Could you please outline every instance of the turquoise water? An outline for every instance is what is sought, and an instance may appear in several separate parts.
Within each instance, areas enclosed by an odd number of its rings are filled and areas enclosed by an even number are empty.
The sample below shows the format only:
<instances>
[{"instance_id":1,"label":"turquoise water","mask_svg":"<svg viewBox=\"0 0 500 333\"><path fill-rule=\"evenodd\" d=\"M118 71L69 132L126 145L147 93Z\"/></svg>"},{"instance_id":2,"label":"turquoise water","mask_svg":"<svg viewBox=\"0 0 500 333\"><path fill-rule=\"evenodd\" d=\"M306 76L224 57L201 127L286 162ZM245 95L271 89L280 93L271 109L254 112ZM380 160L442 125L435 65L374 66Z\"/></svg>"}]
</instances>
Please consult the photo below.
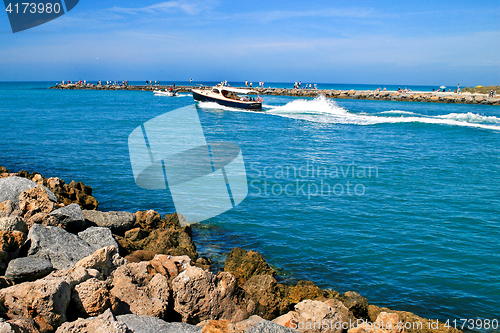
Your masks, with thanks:
<instances>
[{"instance_id":1,"label":"turquoise water","mask_svg":"<svg viewBox=\"0 0 500 333\"><path fill-rule=\"evenodd\" d=\"M202 253L220 259L233 245L259 251L289 279L309 279L321 286L343 291L357 290L373 303L440 319L479 318L497 319L500 306L500 257L498 248L500 201L500 107L492 106L350 100L305 99L266 96L264 100L265 112L242 112L207 103L195 105L188 93L174 98L153 96L152 92L130 91L66 91L45 89L52 83L0 83L0 148L0 164L12 170L36 170L47 176L59 176L67 181L80 180L92 186L103 210L123 210L132 211L154 209L162 213L173 212L173 203L166 193L137 188L132 175L127 144L128 135L145 121L179 107L192 105L197 108L208 141L230 141L240 145L245 159L249 184L249 195L238 207L195 227L195 239Z\"/></svg>"}]
</instances>

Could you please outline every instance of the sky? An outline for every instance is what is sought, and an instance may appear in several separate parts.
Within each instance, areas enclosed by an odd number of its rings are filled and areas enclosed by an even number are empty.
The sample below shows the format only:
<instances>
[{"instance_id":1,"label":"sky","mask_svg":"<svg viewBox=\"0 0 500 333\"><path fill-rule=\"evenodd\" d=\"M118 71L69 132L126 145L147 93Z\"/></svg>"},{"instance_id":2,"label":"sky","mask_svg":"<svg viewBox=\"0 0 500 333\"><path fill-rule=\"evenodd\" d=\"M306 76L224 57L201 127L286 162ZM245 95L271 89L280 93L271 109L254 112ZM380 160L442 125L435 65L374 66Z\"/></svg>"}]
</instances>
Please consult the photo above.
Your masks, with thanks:
<instances>
[{"instance_id":1,"label":"sky","mask_svg":"<svg viewBox=\"0 0 500 333\"><path fill-rule=\"evenodd\" d=\"M202 0L142 1L80 0L79 4L68 13L50 22L22 32L12 33L6 11L0 14L0 81L123 80L242 81L342 83L423 85L500 85L500 1L423 0L417 1L335 1L256 0L250 1Z\"/></svg>"}]
</instances>

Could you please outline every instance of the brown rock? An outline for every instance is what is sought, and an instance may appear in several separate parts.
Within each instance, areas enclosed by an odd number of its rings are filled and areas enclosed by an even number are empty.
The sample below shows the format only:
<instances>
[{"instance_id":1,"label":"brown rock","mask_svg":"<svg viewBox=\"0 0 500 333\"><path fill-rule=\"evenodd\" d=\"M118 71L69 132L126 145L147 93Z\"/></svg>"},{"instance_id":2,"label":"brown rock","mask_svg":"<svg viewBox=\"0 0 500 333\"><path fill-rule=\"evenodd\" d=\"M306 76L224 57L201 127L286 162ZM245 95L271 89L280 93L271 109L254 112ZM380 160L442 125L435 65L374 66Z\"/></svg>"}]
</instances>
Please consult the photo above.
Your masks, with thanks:
<instances>
[{"instance_id":1,"label":"brown rock","mask_svg":"<svg viewBox=\"0 0 500 333\"><path fill-rule=\"evenodd\" d=\"M297 285L290 288L288 297L292 303L296 304L303 300L308 299L320 300L324 301L329 298L334 298L337 294L334 293L336 292L323 290L315 285L312 281L302 281L297 282Z\"/></svg>"},{"instance_id":2,"label":"brown rock","mask_svg":"<svg viewBox=\"0 0 500 333\"><path fill-rule=\"evenodd\" d=\"M139 227L144 230L151 231L164 226L160 225L162 224L161 217L159 213L153 210L150 210L146 211L139 211L135 213L136 219L135 226Z\"/></svg>"},{"instance_id":3,"label":"brown rock","mask_svg":"<svg viewBox=\"0 0 500 333\"><path fill-rule=\"evenodd\" d=\"M86 269L93 269L98 270L102 275L106 276L110 275L113 270L122 265L126 264L126 261L118 255L117 249L113 246L107 246L109 247L102 248L96 251L91 255L84 258L78 261L75 265L75 267L82 267Z\"/></svg>"},{"instance_id":4,"label":"brown rock","mask_svg":"<svg viewBox=\"0 0 500 333\"><path fill-rule=\"evenodd\" d=\"M138 250L125 257L130 263L134 262L149 261L153 259L158 253L156 252L150 251Z\"/></svg>"},{"instance_id":5,"label":"brown rock","mask_svg":"<svg viewBox=\"0 0 500 333\"><path fill-rule=\"evenodd\" d=\"M249 317L245 308L245 303L238 291L235 278L231 273L223 272L216 276L212 272L207 272L198 267L190 266L172 281L172 286L175 302L174 307L175 311L181 315L183 322L191 323L195 324L208 319L226 319L232 322L237 322Z\"/></svg>"},{"instance_id":6,"label":"brown rock","mask_svg":"<svg viewBox=\"0 0 500 333\"><path fill-rule=\"evenodd\" d=\"M12 201L8 200L7 201L1 202L0 205L0 218L4 217L8 217L15 209L16 208L14 203Z\"/></svg>"},{"instance_id":7,"label":"brown rock","mask_svg":"<svg viewBox=\"0 0 500 333\"><path fill-rule=\"evenodd\" d=\"M246 297L252 300L253 306L247 310L253 314L258 315L265 319L270 320L286 313L290 310L293 304L291 302L288 298L289 292L289 287L278 283L274 277L270 275L255 275L250 278L242 287L246 293Z\"/></svg>"},{"instance_id":8,"label":"brown rock","mask_svg":"<svg viewBox=\"0 0 500 333\"><path fill-rule=\"evenodd\" d=\"M71 290L69 284L62 280L54 279L43 279L32 282L27 282L4 289L0 290L0 306L7 311L7 316L11 318L16 318L19 316L27 318L32 318L41 332L50 332L54 330L66 320L66 309L69 303Z\"/></svg>"},{"instance_id":9,"label":"brown rock","mask_svg":"<svg viewBox=\"0 0 500 333\"><path fill-rule=\"evenodd\" d=\"M236 333L236 331L235 326L228 321L223 319L224 320L210 320L203 328L201 332L202 333Z\"/></svg>"},{"instance_id":10,"label":"brown rock","mask_svg":"<svg viewBox=\"0 0 500 333\"><path fill-rule=\"evenodd\" d=\"M48 194L44 188L40 186L37 186L21 193L19 197L19 207L25 217L29 218L38 213L49 213L55 209L59 207L55 202L51 201Z\"/></svg>"},{"instance_id":11,"label":"brown rock","mask_svg":"<svg viewBox=\"0 0 500 333\"><path fill-rule=\"evenodd\" d=\"M157 254L150 262L157 272L165 276L170 279L177 277L180 272L186 269L191 266L191 259L187 256L173 256Z\"/></svg>"},{"instance_id":12,"label":"brown rock","mask_svg":"<svg viewBox=\"0 0 500 333\"><path fill-rule=\"evenodd\" d=\"M34 321L29 318L18 318L3 322L0 321L0 332L5 333L40 333L36 326Z\"/></svg>"},{"instance_id":13,"label":"brown rock","mask_svg":"<svg viewBox=\"0 0 500 333\"><path fill-rule=\"evenodd\" d=\"M420 317L415 314L408 312L391 310L387 308L383 308L373 305L369 305L368 309L370 322L376 322L380 314L384 312L389 313L394 313L399 315L399 321L406 325L405 333L460 333L461 331L457 329L444 327L444 323L440 322L438 323L437 328L435 328L436 320L430 320Z\"/></svg>"},{"instance_id":14,"label":"brown rock","mask_svg":"<svg viewBox=\"0 0 500 333\"><path fill-rule=\"evenodd\" d=\"M35 224L40 224L46 226L59 226L59 222L55 217L48 214L44 212L39 212L41 213L37 213L32 216L28 218L26 224L27 224L29 229L30 228Z\"/></svg>"},{"instance_id":15,"label":"brown rock","mask_svg":"<svg viewBox=\"0 0 500 333\"><path fill-rule=\"evenodd\" d=\"M397 313L393 313L381 312L378 316L375 322L364 322L359 325L355 328L349 329L347 333L401 333L405 332L404 325L401 323L399 315Z\"/></svg>"},{"instance_id":16,"label":"brown rock","mask_svg":"<svg viewBox=\"0 0 500 333\"><path fill-rule=\"evenodd\" d=\"M292 327L306 333L342 333L343 329L342 324L351 322L355 319L349 315L349 311L338 299L332 299L325 302L310 300L305 300L295 305L295 311L297 314L296 322L292 322ZM322 324L327 323L327 325Z\"/></svg>"},{"instance_id":17,"label":"brown rock","mask_svg":"<svg viewBox=\"0 0 500 333\"><path fill-rule=\"evenodd\" d=\"M82 283L77 285L72 293L72 299L75 303L79 311L79 314L86 317L89 316L96 316L105 312L111 305L110 295L108 290L107 285L104 281L100 281L94 278L92 278Z\"/></svg>"},{"instance_id":18,"label":"brown rock","mask_svg":"<svg viewBox=\"0 0 500 333\"><path fill-rule=\"evenodd\" d=\"M167 229L156 229L149 233L148 237L138 241L132 241L131 239L117 236L116 239L124 252L127 254L132 253L138 250L142 250L176 256L188 255L195 262L198 256L195 245L190 236L185 230L170 228Z\"/></svg>"},{"instance_id":19,"label":"brown rock","mask_svg":"<svg viewBox=\"0 0 500 333\"><path fill-rule=\"evenodd\" d=\"M164 318L166 314L170 293L170 289L167 278L159 274L155 274L154 270L148 262L143 262L139 263L131 263L120 267L113 272L111 295L117 299L117 306L113 309L115 314L125 314L129 313Z\"/></svg>"},{"instance_id":20,"label":"brown rock","mask_svg":"<svg viewBox=\"0 0 500 333\"><path fill-rule=\"evenodd\" d=\"M17 251L24 243L26 239L26 235L22 232L18 231L0 231L0 251L13 252Z\"/></svg>"},{"instance_id":21,"label":"brown rock","mask_svg":"<svg viewBox=\"0 0 500 333\"><path fill-rule=\"evenodd\" d=\"M226 258L225 263L224 271L232 273L237 279L240 286L242 286L250 277L257 275L273 275L274 271L267 263L263 257L258 253L250 250L248 252L240 248L233 248Z\"/></svg>"},{"instance_id":22,"label":"brown rock","mask_svg":"<svg viewBox=\"0 0 500 333\"><path fill-rule=\"evenodd\" d=\"M149 232L140 228L135 228L125 232L124 237L126 239L131 242L136 242L148 237L149 236Z\"/></svg>"},{"instance_id":23,"label":"brown rock","mask_svg":"<svg viewBox=\"0 0 500 333\"><path fill-rule=\"evenodd\" d=\"M365 320L369 319L369 315L368 310L369 305L368 300L356 292L348 291L341 298L341 300L344 304L353 314L356 318Z\"/></svg>"}]
</instances>

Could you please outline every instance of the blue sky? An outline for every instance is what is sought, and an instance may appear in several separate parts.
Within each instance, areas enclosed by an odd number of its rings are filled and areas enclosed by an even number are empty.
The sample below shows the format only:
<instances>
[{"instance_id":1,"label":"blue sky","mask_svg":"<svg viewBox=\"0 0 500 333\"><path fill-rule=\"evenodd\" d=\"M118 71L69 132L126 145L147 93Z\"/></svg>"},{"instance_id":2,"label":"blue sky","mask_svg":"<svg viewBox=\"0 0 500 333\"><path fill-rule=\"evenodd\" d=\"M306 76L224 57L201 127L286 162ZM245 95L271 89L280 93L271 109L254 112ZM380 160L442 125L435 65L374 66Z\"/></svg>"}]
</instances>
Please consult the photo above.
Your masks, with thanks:
<instances>
[{"instance_id":1,"label":"blue sky","mask_svg":"<svg viewBox=\"0 0 500 333\"><path fill-rule=\"evenodd\" d=\"M212 0L138 1L82 0L74 9L60 18L29 30L12 34L6 13L0 14L0 81L23 80L108 80L171 80L184 81L192 78L197 81L243 80L285 82L300 80L306 82L447 85L500 85L500 1L403 1L282 1L238 1Z\"/></svg>"}]
</instances>

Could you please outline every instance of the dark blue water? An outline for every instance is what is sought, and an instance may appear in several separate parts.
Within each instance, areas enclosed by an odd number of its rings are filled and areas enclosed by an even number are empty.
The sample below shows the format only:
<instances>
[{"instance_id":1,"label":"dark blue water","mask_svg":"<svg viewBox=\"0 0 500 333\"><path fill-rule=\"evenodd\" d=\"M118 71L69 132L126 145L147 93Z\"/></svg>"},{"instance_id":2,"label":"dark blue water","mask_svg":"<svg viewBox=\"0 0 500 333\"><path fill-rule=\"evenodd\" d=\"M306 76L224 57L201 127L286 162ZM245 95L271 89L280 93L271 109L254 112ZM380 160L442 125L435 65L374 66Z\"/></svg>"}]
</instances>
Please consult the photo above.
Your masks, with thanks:
<instances>
[{"instance_id":1,"label":"dark blue water","mask_svg":"<svg viewBox=\"0 0 500 333\"><path fill-rule=\"evenodd\" d=\"M208 141L230 141L240 145L245 159L249 184L249 195L238 207L195 227L195 239L202 253L221 259L233 245L259 251L289 279L309 279L321 286L343 291L356 290L373 303L440 319L479 318L497 318L500 305L500 255L498 251L500 202L500 107L490 106L351 100L299 99L287 97L264 97L265 113L241 112L208 104L194 105L191 95L172 98L153 96L152 92L130 91L73 91L44 89L51 83L0 83L0 148L0 164L12 170L36 170L47 176L58 176L69 182L74 179L91 185L102 209L132 211L154 209L164 214L174 211L172 201L165 192L140 189L134 182L128 152L127 139L132 130L152 118L179 107L192 105L197 108Z\"/></svg>"}]
</instances>

